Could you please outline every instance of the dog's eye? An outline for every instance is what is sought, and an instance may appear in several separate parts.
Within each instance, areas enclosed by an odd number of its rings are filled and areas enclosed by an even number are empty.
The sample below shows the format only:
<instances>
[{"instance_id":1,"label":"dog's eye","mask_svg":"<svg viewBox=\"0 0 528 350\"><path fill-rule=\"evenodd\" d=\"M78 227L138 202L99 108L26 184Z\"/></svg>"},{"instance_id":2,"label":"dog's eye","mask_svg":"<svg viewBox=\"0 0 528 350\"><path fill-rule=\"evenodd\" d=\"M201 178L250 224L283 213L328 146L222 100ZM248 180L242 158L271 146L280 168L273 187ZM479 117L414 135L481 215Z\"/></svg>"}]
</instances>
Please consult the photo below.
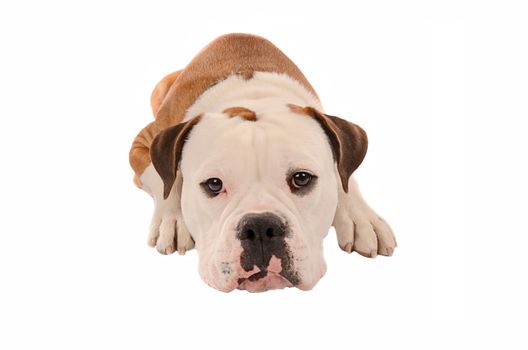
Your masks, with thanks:
<instances>
[{"instance_id":1,"label":"dog's eye","mask_svg":"<svg viewBox=\"0 0 528 350\"><path fill-rule=\"evenodd\" d=\"M201 183L201 185L204 190L209 196L213 197L222 192L223 188L223 181L218 178L210 178L205 181Z\"/></svg>"},{"instance_id":2,"label":"dog's eye","mask_svg":"<svg viewBox=\"0 0 528 350\"><path fill-rule=\"evenodd\" d=\"M292 182L294 186L298 188L308 186L312 180L313 176L310 174L306 172L296 172L292 177Z\"/></svg>"},{"instance_id":3,"label":"dog's eye","mask_svg":"<svg viewBox=\"0 0 528 350\"><path fill-rule=\"evenodd\" d=\"M294 172L290 172L287 177L287 181L290 188L291 192L297 195L302 196L311 192L312 188L313 189L317 179L317 176L312 174L307 171L296 171Z\"/></svg>"}]
</instances>

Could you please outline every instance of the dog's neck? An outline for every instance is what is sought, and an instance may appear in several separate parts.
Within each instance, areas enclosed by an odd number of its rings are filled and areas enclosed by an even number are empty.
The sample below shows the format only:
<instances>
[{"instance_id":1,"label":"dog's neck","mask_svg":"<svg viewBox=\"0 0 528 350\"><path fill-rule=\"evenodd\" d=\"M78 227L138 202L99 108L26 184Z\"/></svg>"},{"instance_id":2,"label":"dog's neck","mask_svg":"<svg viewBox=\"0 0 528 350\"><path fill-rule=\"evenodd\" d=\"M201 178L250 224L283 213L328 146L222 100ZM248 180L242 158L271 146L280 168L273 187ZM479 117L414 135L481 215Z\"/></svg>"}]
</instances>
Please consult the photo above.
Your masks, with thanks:
<instances>
[{"instance_id":1,"label":"dog's neck","mask_svg":"<svg viewBox=\"0 0 528 350\"><path fill-rule=\"evenodd\" d=\"M244 107L257 112L263 112L278 105L285 105L291 103L303 106L310 106L322 111L322 106L319 100L305 87L297 81L284 74L261 72L256 72L251 79L246 79L239 75L233 75L205 91L187 111L184 117L184 121L203 113L220 113L227 108L234 107Z\"/></svg>"}]
</instances>

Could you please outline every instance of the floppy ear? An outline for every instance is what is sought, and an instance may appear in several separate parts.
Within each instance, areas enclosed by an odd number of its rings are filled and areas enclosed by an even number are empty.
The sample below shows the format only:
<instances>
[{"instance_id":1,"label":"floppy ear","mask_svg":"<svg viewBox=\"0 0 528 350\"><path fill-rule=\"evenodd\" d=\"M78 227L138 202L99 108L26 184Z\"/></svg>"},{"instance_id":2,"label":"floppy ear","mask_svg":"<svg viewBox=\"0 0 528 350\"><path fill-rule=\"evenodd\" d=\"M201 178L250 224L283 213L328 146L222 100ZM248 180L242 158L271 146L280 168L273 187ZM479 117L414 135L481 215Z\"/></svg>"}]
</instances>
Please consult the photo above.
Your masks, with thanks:
<instances>
[{"instance_id":1,"label":"floppy ear","mask_svg":"<svg viewBox=\"0 0 528 350\"><path fill-rule=\"evenodd\" d=\"M198 116L190 120L165 129L158 134L153 141L150 148L150 154L153 166L160 176L164 184L164 200L168 197L175 181L179 162L182 154L183 146L189 133L192 129L199 121L202 116Z\"/></svg>"},{"instance_id":2,"label":"floppy ear","mask_svg":"<svg viewBox=\"0 0 528 350\"><path fill-rule=\"evenodd\" d=\"M363 129L357 125L337 117L324 114L311 107L302 107L291 104L287 106L294 112L304 114L313 117L320 125L329 139L334 158L336 162L343 189L347 194L348 190L348 181L350 176L359 166L363 160L367 151L368 143L367 135Z\"/></svg>"}]
</instances>

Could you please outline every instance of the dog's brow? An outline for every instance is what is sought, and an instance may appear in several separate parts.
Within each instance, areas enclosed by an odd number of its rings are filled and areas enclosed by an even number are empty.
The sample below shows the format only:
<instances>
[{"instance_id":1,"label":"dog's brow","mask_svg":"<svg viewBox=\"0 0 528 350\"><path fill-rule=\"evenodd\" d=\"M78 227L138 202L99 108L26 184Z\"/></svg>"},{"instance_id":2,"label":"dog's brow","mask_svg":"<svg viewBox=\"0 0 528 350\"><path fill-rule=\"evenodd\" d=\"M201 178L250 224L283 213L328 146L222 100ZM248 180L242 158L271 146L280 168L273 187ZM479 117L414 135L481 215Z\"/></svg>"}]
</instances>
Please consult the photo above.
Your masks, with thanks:
<instances>
[{"instance_id":1,"label":"dog's brow","mask_svg":"<svg viewBox=\"0 0 528 350\"><path fill-rule=\"evenodd\" d=\"M287 106L290 110L291 111L295 113L302 114L309 116L311 116L310 109L306 107L302 107L294 104L287 104Z\"/></svg>"},{"instance_id":2,"label":"dog's brow","mask_svg":"<svg viewBox=\"0 0 528 350\"><path fill-rule=\"evenodd\" d=\"M225 113L231 117L237 117L237 116L248 121L257 121L256 113L253 111L244 107L231 107L224 110L223 113Z\"/></svg>"}]
</instances>

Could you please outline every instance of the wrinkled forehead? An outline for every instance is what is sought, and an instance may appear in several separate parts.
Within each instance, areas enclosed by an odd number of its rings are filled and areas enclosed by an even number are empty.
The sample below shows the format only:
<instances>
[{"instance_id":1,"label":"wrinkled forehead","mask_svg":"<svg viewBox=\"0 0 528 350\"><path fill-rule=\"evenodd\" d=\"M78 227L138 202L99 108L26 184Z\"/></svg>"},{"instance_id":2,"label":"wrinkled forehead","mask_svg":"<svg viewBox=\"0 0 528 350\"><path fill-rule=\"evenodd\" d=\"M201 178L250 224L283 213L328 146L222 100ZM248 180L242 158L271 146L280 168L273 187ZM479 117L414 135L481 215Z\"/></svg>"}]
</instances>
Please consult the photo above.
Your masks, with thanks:
<instances>
[{"instance_id":1,"label":"wrinkled forehead","mask_svg":"<svg viewBox=\"0 0 528 350\"><path fill-rule=\"evenodd\" d=\"M261 113L257 113L255 121L237 117L229 117L223 114L205 114L191 132L184 148L181 165L184 174L189 171L196 172L203 170L202 167L209 167L213 166L249 172L252 164L260 163L262 169L272 166L309 168L314 171L319 171L326 167L332 167L333 163L331 149L326 136L317 122L310 117L293 113L285 108L284 110Z\"/></svg>"}]
</instances>

